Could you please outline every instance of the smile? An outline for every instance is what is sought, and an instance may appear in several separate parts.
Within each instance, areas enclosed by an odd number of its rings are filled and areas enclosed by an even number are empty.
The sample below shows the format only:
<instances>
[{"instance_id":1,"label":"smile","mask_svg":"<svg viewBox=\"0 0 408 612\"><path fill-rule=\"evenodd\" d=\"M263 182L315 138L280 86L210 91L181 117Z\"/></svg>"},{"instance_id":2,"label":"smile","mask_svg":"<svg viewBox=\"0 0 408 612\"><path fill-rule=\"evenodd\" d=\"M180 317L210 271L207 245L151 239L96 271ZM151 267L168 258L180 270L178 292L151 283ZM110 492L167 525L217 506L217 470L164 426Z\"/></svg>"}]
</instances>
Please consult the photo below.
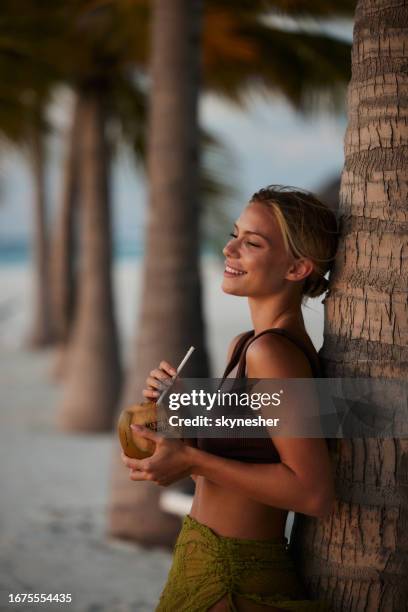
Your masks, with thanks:
<instances>
[{"instance_id":1,"label":"smile","mask_svg":"<svg viewBox=\"0 0 408 612\"><path fill-rule=\"evenodd\" d=\"M244 271L237 270L233 268L232 268L228 265L226 265L224 273L224 275L231 276L240 276L246 274L246 272Z\"/></svg>"}]
</instances>

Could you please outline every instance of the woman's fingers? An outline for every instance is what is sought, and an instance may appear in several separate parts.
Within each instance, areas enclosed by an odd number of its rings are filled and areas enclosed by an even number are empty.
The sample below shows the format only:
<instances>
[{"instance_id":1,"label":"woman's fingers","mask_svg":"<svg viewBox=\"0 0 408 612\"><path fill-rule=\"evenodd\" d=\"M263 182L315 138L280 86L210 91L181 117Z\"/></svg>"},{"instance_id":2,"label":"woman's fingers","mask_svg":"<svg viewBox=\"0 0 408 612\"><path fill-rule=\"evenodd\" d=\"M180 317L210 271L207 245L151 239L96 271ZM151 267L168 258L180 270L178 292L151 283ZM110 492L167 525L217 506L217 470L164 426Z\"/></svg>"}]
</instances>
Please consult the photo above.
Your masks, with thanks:
<instances>
[{"instance_id":1,"label":"woman's fingers","mask_svg":"<svg viewBox=\"0 0 408 612\"><path fill-rule=\"evenodd\" d=\"M168 371L162 369L156 368L150 372L150 377L156 378L159 380L163 381L167 381L171 379L172 375L167 372Z\"/></svg>"},{"instance_id":2,"label":"woman's fingers","mask_svg":"<svg viewBox=\"0 0 408 612\"><path fill-rule=\"evenodd\" d=\"M155 399L159 397L160 395L160 391L155 390L151 389L143 389L142 394L145 398L150 399Z\"/></svg>"},{"instance_id":3,"label":"woman's fingers","mask_svg":"<svg viewBox=\"0 0 408 612\"><path fill-rule=\"evenodd\" d=\"M165 384L166 384L164 380L158 380L158 379L151 376L147 376L146 383L149 388L154 389L160 390L163 389Z\"/></svg>"},{"instance_id":4,"label":"woman's fingers","mask_svg":"<svg viewBox=\"0 0 408 612\"><path fill-rule=\"evenodd\" d=\"M165 361L161 361L160 366L159 366L161 370L163 370L168 373L171 377L175 376L177 373L176 369L170 364L169 363Z\"/></svg>"},{"instance_id":5,"label":"woman's fingers","mask_svg":"<svg viewBox=\"0 0 408 612\"><path fill-rule=\"evenodd\" d=\"M176 375L176 369L172 365L165 361L161 361L160 367L152 370L146 380L147 388L142 391L143 396L148 399L155 399L158 397L165 387L170 385L172 381L172 377Z\"/></svg>"},{"instance_id":6,"label":"woman's fingers","mask_svg":"<svg viewBox=\"0 0 408 612\"><path fill-rule=\"evenodd\" d=\"M124 464L128 467L132 469L136 469L143 470L145 469L145 464L141 462L144 460L132 458L127 456L122 449L121 454L121 458Z\"/></svg>"},{"instance_id":7,"label":"woman's fingers","mask_svg":"<svg viewBox=\"0 0 408 612\"><path fill-rule=\"evenodd\" d=\"M131 480L136 481L152 480L151 476L145 472L141 471L132 470L130 473L130 476L129 476Z\"/></svg>"},{"instance_id":8,"label":"woman's fingers","mask_svg":"<svg viewBox=\"0 0 408 612\"><path fill-rule=\"evenodd\" d=\"M169 385L172 381L173 375L166 371L161 369L155 368L157 369L152 370L146 380L147 385L152 388L159 389L163 389L163 385ZM169 365L168 370L176 372Z\"/></svg>"}]
</instances>

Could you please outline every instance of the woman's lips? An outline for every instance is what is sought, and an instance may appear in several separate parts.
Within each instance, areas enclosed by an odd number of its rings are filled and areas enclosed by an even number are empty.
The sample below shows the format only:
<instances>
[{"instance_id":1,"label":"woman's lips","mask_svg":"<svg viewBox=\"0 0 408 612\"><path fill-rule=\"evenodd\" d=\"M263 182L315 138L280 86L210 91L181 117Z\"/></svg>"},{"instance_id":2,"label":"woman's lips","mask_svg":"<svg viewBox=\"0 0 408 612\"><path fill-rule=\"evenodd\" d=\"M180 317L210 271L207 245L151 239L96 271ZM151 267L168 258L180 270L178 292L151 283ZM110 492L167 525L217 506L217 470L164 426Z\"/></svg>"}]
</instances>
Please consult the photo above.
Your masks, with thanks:
<instances>
[{"instance_id":1,"label":"woman's lips","mask_svg":"<svg viewBox=\"0 0 408 612\"><path fill-rule=\"evenodd\" d=\"M246 274L246 272L242 270L235 269L228 265L226 265L224 272L224 276L237 278Z\"/></svg>"}]
</instances>

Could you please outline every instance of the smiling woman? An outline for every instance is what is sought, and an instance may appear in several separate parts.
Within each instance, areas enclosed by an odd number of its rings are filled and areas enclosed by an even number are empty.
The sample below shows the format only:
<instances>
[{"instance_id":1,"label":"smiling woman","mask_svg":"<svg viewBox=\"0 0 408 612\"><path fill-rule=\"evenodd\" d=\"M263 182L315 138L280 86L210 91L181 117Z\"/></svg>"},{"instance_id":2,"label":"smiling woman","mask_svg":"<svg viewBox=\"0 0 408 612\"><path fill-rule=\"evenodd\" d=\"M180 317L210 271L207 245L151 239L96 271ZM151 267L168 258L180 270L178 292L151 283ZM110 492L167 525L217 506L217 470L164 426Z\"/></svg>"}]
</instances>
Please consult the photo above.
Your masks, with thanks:
<instances>
[{"instance_id":1,"label":"smiling woman","mask_svg":"<svg viewBox=\"0 0 408 612\"><path fill-rule=\"evenodd\" d=\"M288 543L284 536L287 515L290 510L323 519L332 511L334 500L333 476L325 439L269 436L257 439L213 438L181 441L162 437L156 433L145 430L144 435L156 443L156 452L146 460L122 459L131 470L131 480L149 480L165 486L190 474L197 483L191 511L185 518L174 551L174 561L157 608L158 612L184 611L194 612L235 610L241 612L254 612L260 610L330 610L328 603L310 599L296 572ZM255 193L235 224L231 238L223 251L226 258L222 289L226 293L247 298L254 329L241 334L232 341L229 348L224 378L316 378L321 375L317 353L305 329L301 307L303 300L320 295L327 287L326 273L331 270L337 246L337 223L334 213L311 194L298 189L272 186ZM148 377L144 396L149 399L157 398L163 381L172 376L172 366L164 361Z\"/></svg>"},{"instance_id":2,"label":"smiling woman","mask_svg":"<svg viewBox=\"0 0 408 612\"><path fill-rule=\"evenodd\" d=\"M325 275L332 267L337 246L337 222L334 213L310 193L295 189L271 186L255 193L234 227L230 240L223 251L226 258L224 278L243 276L252 271L252 281L260 280L266 267L269 273L262 280L263 287L257 290L267 295L272 286L271 282L275 275L277 280L294 282L300 284L303 297L316 297L325 291L328 285ZM282 276L283 271L291 260L303 266L295 269L296 274L289 277ZM237 295L242 295L240 287L223 283L223 291ZM253 274L255 266L259 268L255 278ZM281 273L278 277L274 273L274 269Z\"/></svg>"}]
</instances>

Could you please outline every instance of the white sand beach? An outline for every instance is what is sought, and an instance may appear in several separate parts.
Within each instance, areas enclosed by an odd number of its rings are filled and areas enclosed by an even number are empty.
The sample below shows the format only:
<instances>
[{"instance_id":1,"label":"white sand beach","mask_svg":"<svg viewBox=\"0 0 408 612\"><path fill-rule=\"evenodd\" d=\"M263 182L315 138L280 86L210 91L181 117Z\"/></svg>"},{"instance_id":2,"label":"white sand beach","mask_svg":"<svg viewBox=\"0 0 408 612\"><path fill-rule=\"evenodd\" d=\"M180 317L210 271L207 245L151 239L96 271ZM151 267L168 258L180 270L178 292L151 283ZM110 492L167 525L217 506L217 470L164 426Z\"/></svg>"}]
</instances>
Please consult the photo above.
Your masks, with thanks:
<instances>
[{"instance_id":1,"label":"white sand beach","mask_svg":"<svg viewBox=\"0 0 408 612\"><path fill-rule=\"evenodd\" d=\"M107 503L113 434L83 435L67 435L57 431L54 424L55 411L60 387L51 379L52 351L36 353L21 348L30 320L30 270L23 266L1 266L0 271L1 302L0 337L0 381L1 391L0 424L0 611L12 610L63 609L78 612L149 612L153 610L169 569L170 553L163 549L146 550L136 545L107 538L105 531L105 512ZM228 343L235 333L252 328L245 300L225 295L220 289L223 268L209 257L203 260L204 295L208 330L208 344L213 364L213 375L221 375ZM116 265L114 272L118 318L126 356L134 332L139 304L141 276L141 261L129 260ZM8 604L8 593L72 593L72 604ZM304 312L307 327L317 349L321 347L323 327L323 308L319 299L311 302Z\"/></svg>"}]
</instances>

